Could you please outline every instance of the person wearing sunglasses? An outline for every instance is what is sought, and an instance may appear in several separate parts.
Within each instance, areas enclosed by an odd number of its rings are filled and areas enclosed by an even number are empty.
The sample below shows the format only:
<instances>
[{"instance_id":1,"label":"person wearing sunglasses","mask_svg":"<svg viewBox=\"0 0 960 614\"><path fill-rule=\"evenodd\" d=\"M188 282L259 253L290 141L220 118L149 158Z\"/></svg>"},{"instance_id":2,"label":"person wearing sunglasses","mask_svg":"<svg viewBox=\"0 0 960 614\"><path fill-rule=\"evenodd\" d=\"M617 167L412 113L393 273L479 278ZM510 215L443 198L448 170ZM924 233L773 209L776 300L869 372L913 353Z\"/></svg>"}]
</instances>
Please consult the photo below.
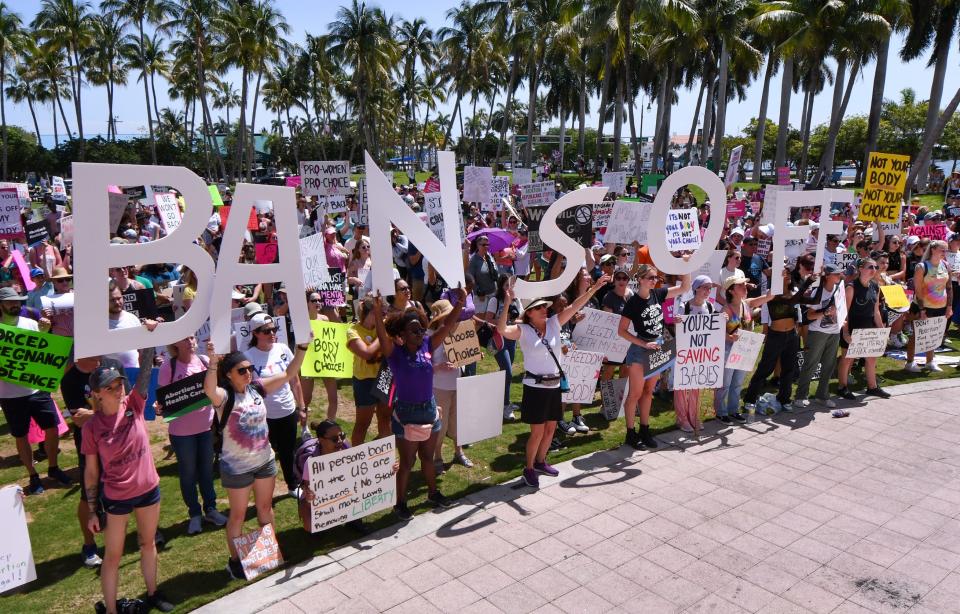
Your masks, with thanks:
<instances>
[{"instance_id":1,"label":"person wearing sunglasses","mask_svg":"<svg viewBox=\"0 0 960 614\"><path fill-rule=\"evenodd\" d=\"M657 269L651 265L642 264L637 273L639 284L637 292L627 302L623 310L618 328L618 334L632 344L625 356L624 363L627 367L629 380L629 391L624 406L624 414L626 425L625 445L638 449L659 447L650 432L649 425L650 409L659 374L647 376L645 372L648 364L650 354L659 350L663 342L664 316L662 305L667 299L679 297L691 288L691 278L689 274L681 276L681 283L671 287L657 287L660 278ZM640 429L635 431L636 408L639 404L640 414ZM635 333L628 332L632 324ZM684 255L685 262L690 255Z\"/></svg>"},{"instance_id":2,"label":"person wearing sunglasses","mask_svg":"<svg viewBox=\"0 0 960 614\"><path fill-rule=\"evenodd\" d=\"M298 498L297 484L293 477L293 459L298 437L298 425L306 426L307 416L299 376L264 396L270 445L275 452L291 497ZM243 350L260 378L267 378L285 372L294 359L294 353L284 344L277 341L278 323L271 316L261 313L253 317L249 323L251 337L248 348Z\"/></svg>"},{"instance_id":3,"label":"person wearing sunglasses","mask_svg":"<svg viewBox=\"0 0 960 614\"><path fill-rule=\"evenodd\" d=\"M945 316L948 323L952 316L953 291L946 259L948 246L945 241L933 240L929 244L920 263L916 265L913 274L915 293L913 303L910 310L914 320ZM917 372L921 370L914 360L915 336L911 336L908 342L906 371ZM942 368L935 363L935 354L932 350L926 353L926 369L935 372L941 372Z\"/></svg>"},{"instance_id":4,"label":"person wearing sunglasses","mask_svg":"<svg viewBox=\"0 0 960 614\"><path fill-rule=\"evenodd\" d=\"M313 338L312 331L307 342L298 346L293 358L283 371L255 381L256 371L252 362L244 352L232 352L222 357L216 353L212 342L208 342L207 351L210 361L204 382L204 391L214 407L223 439L220 468L222 486L227 490L230 510L227 524L226 537L230 557L226 568L232 578L241 579L245 577L233 540L242 534L251 489L253 493L259 525L273 524L273 495L276 473L275 457L268 434L268 415L264 397L279 391L298 375L309 343Z\"/></svg>"},{"instance_id":5,"label":"person wearing sunglasses","mask_svg":"<svg viewBox=\"0 0 960 614\"><path fill-rule=\"evenodd\" d=\"M854 359L846 357L846 351L850 344L853 331L860 328L883 328L885 324L880 313L879 286L875 279L878 269L876 262L869 258L858 261L856 277L846 288L847 319L842 328L840 346L843 350L839 364L838 377L838 396L848 400L855 400L856 396L848 389L848 378ZM889 399L890 394L880 388L877 382L876 367L877 357L864 358L867 386L866 395Z\"/></svg>"},{"instance_id":6,"label":"person wearing sunglasses","mask_svg":"<svg viewBox=\"0 0 960 614\"><path fill-rule=\"evenodd\" d=\"M324 313L324 301L320 292L312 288L307 288L306 295L309 319L326 322L332 321L336 322L340 321L336 311L332 309ZM337 380L333 378L319 378L323 383L327 398L327 419L336 419L338 408L338 397ZM307 413L311 406L316 378L300 376L299 380L302 393L303 407Z\"/></svg>"},{"instance_id":7,"label":"person wearing sunglasses","mask_svg":"<svg viewBox=\"0 0 960 614\"><path fill-rule=\"evenodd\" d=\"M629 287L629 274L623 270L617 270L613 275L613 288L606 293L602 300L602 310L611 313L621 315L627 302L635 294ZM621 377L625 376L625 370L622 362L604 360L600 378L605 381L613 379L616 370L620 369ZM575 426L586 427L580 426L581 418L579 422L574 418Z\"/></svg>"},{"instance_id":8,"label":"person wearing sunglasses","mask_svg":"<svg viewBox=\"0 0 960 614\"><path fill-rule=\"evenodd\" d=\"M539 474L556 477L560 473L545 460L558 422L563 416L561 380L564 376L560 365L561 343L561 330L587 303L599 289L611 281L610 275L603 275L591 285L565 309L551 316L548 311L553 302L546 299L536 299L528 304L522 315L522 323L507 325L508 309L501 310L497 322L497 331L507 339L519 341L524 358L523 390L520 410L522 422L530 425L530 434L525 451L526 463L521 477L527 485L535 488L539 487ZM515 299L513 285L509 284L505 290L505 304L512 304Z\"/></svg>"}]
</instances>

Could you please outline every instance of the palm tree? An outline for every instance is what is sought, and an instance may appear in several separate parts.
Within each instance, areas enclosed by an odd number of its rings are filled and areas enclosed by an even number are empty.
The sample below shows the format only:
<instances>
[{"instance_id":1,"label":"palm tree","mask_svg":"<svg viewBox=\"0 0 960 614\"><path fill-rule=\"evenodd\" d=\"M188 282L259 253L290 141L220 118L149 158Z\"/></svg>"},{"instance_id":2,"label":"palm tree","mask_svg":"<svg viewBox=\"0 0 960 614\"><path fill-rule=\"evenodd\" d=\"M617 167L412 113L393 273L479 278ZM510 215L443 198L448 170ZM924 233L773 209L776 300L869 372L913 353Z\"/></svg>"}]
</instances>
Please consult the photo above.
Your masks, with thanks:
<instances>
[{"instance_id":1,"label":"palm tree","mask_svg":"<svg viewBox=\"0 0 960 614\"><path fill-rule=\"evenodd\" d=\"M136 33L137 49L139 53L139 66L146 70L148 63L145 55L147 48L145 29L145 25L157 25L162 24L167 15L173 14L174 6L169 0L103 0L100 8L114 13L136 27ZM152 162L157 165L156 144L154 130L154 114L151 108L150 90L148 80L143 78L144 92Z\"/></svg>"},{"instance_id":2,"label":"palm tree","mask_svg":"<svg viewBox=\"0 0 960 614\"><path fill-rule=\"evenodd\" d=\"M50 46L38 46L29 43L24 50L24 59L32 78L41 82L44 86L38 89L36 99L40 102L50 102L54 126L55 147L59 145L57 125L57 110L59 110L67 135L68 139L72 140L73 136L62 105L62 99L70 100L71 96L63 49Z\"/></svg>"},{"instance_id":3,"label":"palm tree","mask_svg":"<svg viewBox=\"0 0 960 614\"><path fill-rule=\"evenodd\" d=\"M122 20L115 15L108 13L95 16L93 21L94 39L94 46L90 49L87 72L88 80L91 84L106 87L107 99L107 140L115 140L117 135L114 105L115 85L126 85L128 68L121 60L124 43L124 25Z\"/></svg>"},{"instance_id":4,"label":"palm tree","mask_svg":"<svg viewBox=\"0 0 960 614\"><path fill-rule=\"evenodd\" d=\"M235 66L241 68L241 99L238 132L235 155L231 169L230 177L239 177L242 170L242 156L245 149L244 145L246 136L246 109L248 102L249 78L251 69L255 66L253 59L257 43L252 36L253 18L251 4L237 0L231 0L212 23L219 38L217 52L220 68L224 69Z\"/></svg>"},{"instance_id":5,"label":"palm tree","mask_svg":"<svg viewBox=\"0 0 960 614\"><path fill-rule=\"evenodd\" d=\"M379 159L381 153L376 149L372 118L368 104L371 93L379 91L384 83L388 83L394 66L399 58L399 51L384 13L378 8L368 8L365 2L352 1L351 6L338 9L335 21L329 25L328 44L328 53L343 59L344 63L353 69L350 84L356 97L358 110L358 126L365 146L374 158Z\"/></svg>"},{"instance_id":6,"label":"palm tree","mask_svg":"<svg viewBox=\"0 0 960 614\"><path fill-rule=\"evenodd\" d=\"M126 68L138 70L140 74L138 81L143 80L149 87L148 105L152 105L152 117L159 118L159 108L156 94L155 77L157 73L169 79L169 65L160 32L156 32L141 38L134 34L126 37L122 52L127 60Z\"/></svg>"},{"instance_id":7,"label":"palm tree","mask_svg":"<svg viewBox=\"0 0 960 614\"><path fill-rule=\"evenodd\" d=\"M447 76L456 87L456 97L452 114L445 133L442 148L446 150L455 119L461 111L461 102L464 94L471 85L474 72L475 54L479 46L485 24L485 20L481 11L467 0L463 0L459 6L448 10L445 17L453 23L438 30L437 35L440 40L443 66Z\"/></svg>"},{"instance_id":8,"label":"palm tree","mask_svg":"<svg viewBox=\"0 0 960 614\"><path fill-rule=\"evenodd\" d=\"M15 104L19 104L26 101L33 121L37 140L39 147L43 149L37 118L34 106L34 102L38 100L36 91L39 83L25 74L28 70L26 66L21 66L14 72L7 74L5 95Z\"/></svg>"},{"instance_id":9,"label":"palm tree","mask_svg":"<svg viewBox=\"0 0 960 614\"><path fill-rule=\"evenodd\" d=\"M0 130L2 130L2 179L7 180L8 158L7 127L5 111L7 76L6 69L9 57L15 56L22 45L24 36L21 19L19 15L9 10L5 2L0 2Z\"/></svg>"},{"instance_id":10,"label":"palm tree","mask_svg":"<svg viewBox=\"0 0 960 614\"><path fill-rule=\"evenodd\" d=\"M436 45L433 38L433 31L427 27L423 19L418 18L412 21L402 21L396 31L397 42L402 59L402 85L404 93L404 119L401 135L401 159L406 155L408 132L415 113L417 89L417 80L416 65L418 61L425 68L433 63L436 56Z\"/></svg>"},{"instance_id":11,"label":"palm tree","mask_svg":"<svg viewBox=\"0 0 960 614\"><path fill-rule=\"evenodd\" d=\"M45 39L45 45L64 49L67 69L66 73L69 79L71 97L74 103L79 139L79 157L82 162L85 154L85 145L83 128L81 96L85 68L81 57L92 44L92 6L85 0L43 0L40 10L31 24L40 38Z\"/></svg>"},{"instance_id":12,"label":"palm tree","mask_svg":"<svg viewBox=\"0 0 960 614\"><path fill-rule=\"evenodd\" d=\"M229 81L222 80L217 84L217 88L213 95L213 107L218 110L222 109L226 109L226 121L229 126L230 122L230 109L240 105L240 94Z\"/></svg>"},{"instance_id":13,"label":"palm tree","mask_svg":"<svg viewBox=\"0 0 960 614\"><path fill-rule=\"evenodd\" d=\"M262 78L264 72L269 64L275 63L279 60L281 52L288 47L284 36L290 33L290 27L280 12L265 0L251 5L251 16L252 20L250 34L257 43L254 48L253 66L257 76L254 93L250 127L251 136L248 142L247 171L247 179L252 181L252 174L254 159L254 145L255 123Z\"/></svg>"}]
</instances>

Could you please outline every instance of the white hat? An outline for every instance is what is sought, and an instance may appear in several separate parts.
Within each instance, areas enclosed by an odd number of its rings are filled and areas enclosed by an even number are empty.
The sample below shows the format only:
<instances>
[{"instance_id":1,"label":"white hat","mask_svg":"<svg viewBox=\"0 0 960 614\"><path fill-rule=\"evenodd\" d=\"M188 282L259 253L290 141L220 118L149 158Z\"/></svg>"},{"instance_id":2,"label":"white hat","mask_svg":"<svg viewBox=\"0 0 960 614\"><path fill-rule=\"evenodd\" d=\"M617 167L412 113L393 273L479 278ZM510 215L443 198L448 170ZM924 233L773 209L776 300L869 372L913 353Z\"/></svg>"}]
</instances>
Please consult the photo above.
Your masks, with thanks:
<instances>
[{"instance_id":1,"label":"white hat","mask_svg":"<svg viewBox=\"0 0 960 614\"><path fill-rule=\"evenodd\" d=\"M909 235L906 240L905 243L907 247L911 247L920 241L920 237L916 235Z\"/></svg>"},{"instance_id":2,"label":"white hat","mask_svg":"<svg viewBox=\"0 0 960 614\"><path fill-rule=\"evenodd\" d=\"M737 235L744 236L744 230L741 228L737 227L730 231L730 235Z\"/></svg>"},{"instance_id":3,"label":"white hat","mask_svg":"<svg viewBox=\"0 0 960 614\"><path fill-rule=\"evenodd\" d=\"M759 231L761 232L769 238L772 238L774 235L774 231L775 229L772 223L767 224L759 227Z\"/></svg>"},{"instance_id":4,"label":"white hat","mask_svg":"<svg viewBox=\"0 0 960 614\"><path fill-rule=\"evenodd\" d=\"M263 326L270 324L274 321L272 317L264 313L258 313L251 318L249 322L250 326L250 330L253 331Z\"/></svg>"}]
</instances>

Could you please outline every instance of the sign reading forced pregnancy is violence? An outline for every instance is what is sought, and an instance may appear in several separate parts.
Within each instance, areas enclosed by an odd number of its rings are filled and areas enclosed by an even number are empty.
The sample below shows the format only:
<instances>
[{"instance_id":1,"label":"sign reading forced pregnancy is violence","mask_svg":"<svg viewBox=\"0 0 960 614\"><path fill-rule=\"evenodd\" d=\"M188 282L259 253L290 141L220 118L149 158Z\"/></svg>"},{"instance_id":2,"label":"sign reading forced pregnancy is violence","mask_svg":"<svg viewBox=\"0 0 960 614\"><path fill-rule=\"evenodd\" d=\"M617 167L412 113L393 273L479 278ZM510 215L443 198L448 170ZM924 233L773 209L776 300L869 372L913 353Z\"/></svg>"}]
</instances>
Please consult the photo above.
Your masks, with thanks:
<instances>
[{"instance_id":1,"label":"sign reading forced pregnancy is violence","mask_svg":"<svg viewBox=\"0 0 960 614\"><path fill-rule=\"evenodd\" d=\"M67 337L32 331L0 324L0 379L23 386L53 392L57 390L71 349L72 340Z\"/></svg>"}]
</instances>

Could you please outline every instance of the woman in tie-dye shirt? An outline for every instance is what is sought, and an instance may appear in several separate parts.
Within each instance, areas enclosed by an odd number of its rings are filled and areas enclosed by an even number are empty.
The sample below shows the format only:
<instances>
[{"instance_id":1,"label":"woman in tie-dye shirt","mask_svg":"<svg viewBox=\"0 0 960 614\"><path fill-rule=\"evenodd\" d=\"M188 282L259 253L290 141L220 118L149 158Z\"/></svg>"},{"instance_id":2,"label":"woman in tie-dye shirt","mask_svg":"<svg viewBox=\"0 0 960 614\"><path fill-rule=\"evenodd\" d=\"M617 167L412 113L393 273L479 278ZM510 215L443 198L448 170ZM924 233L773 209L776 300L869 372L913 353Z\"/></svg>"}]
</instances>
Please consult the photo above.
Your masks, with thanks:
<instances>
[{"instance_id":1,"label":"woman in tie-dye shirt","mask_svg":"<svg viewBox=\"0 0 960 614\"><path fill-rule=\"evenodd\" d=\"M949 271L945 260L948 247L946 241L934 240L929 243L921 262L916 265L913 274L915 294L914 303L911 307L911 312L916 320L923 320L940 316L945 316L948 322L952 315L952 290ZM913 361L915 349L915 336L909 339L907 359L907 370L918 370ZM936 373L942 370L934 361L934 351L928 351L926 355L926 368ZM945 331L945 327L940 331L942 335Z\"/></svg>"}]
</instances>

